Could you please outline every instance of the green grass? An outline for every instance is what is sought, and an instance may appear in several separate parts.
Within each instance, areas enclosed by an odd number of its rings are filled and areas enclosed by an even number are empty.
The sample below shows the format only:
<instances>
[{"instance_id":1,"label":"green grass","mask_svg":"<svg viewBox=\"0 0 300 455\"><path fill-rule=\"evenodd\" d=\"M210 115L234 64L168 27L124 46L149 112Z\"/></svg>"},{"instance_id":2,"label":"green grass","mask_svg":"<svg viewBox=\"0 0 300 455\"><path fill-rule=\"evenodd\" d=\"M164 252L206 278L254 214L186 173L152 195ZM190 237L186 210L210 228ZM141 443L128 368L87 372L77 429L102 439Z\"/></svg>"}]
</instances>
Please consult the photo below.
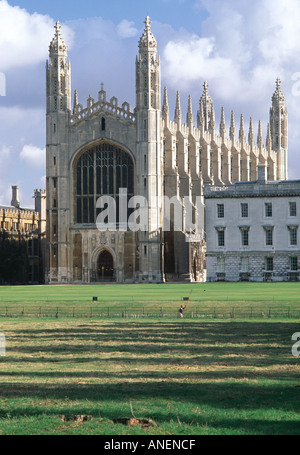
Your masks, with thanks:
<instances>
[{"instance_id":1,"label":"green grass","mask_svg":"<svg viewBox=\"0 0 300 455\"><path fill-rule=\"evenodd\" d=\"M288 300L293 301L300 301L300 283L294 282L288 283L228 283L178 284L140 285L93 285L71 286L30 286L0 287L0 303L11 302L24 302L43 301L54 302L59 301L74 302L82 302L91 301L94 296L98 297L100 301L109 302L120 301L124 302L141 301L153 301L158 302L182 300L182 297L190 296L191 300L200 301L267 301L267 302Z\"/></svg>"},{"instance_id":2,"label":"green grass","mask_svg":"<svg viewBox=\"0 0 300 455\"><path fill-rule=\"evenodd\" d=\"M186 311L186 317L194 317L257 318L263 314L267 317L294 318L300 318L300 283L206 283L204 284L171 284L149 285L107 285L75 286L30 286L0 287L0 316L9 315L18 316L22 315L47 316L90 317L100 317L127 316L140 317L146 315L153 317L164 316L174 316L177 312L183 297L190 297L190 302ZM97 297L99 302L92 302L93 297Z\"/></svg>"},{"instance_id":3,"label":"green grass","mask_svg":"<svg viewBox=\"0 0 300 455\"><path fill-rule=\"evenodd\" d=\"M0 435L39 434L76 435L80 434L127 435L140 434L163 435L227 435L300 434L299 395L300 391L299 360L291 355L292 333L299 331L299 321L203 322L189 320L97 321L74 319L51 320L2 318L0 322L0 331L5 333L7 342L7 356L0 358ZM157 425L149 429L113 424L115 418L130 418L132 414L141 419L153 419ZM79 414L92 415L92 420L84 423L62 422L61 414L68 416Z\"/></svg>"},{"instance_id":4,"label":"green grass","mask_svg":"<svg viewBox=\"0 0 300 455\"><path fill-rule=\"evenodd\" d=\"M299 397L300 387L299 358L291 356L292 334L300 331L300 283L207 283L201 284L126 285L0 287L0 330L5 334L7 343L7 357L0 357L0 434L69 434L133 435L138 434L165 435L224 435L300 434ZM139 426L131 427L113 423L113 419L130 418L134 414L137 418L155 420L156 426L146 429ZM91 415L93 420L83 423L63 422L60 415L73 416L77 414ZM183 321L176 318L179 305L187 295L191 298ZM21 317L30 315L49 316L47 318ZM92 303L93 296L98 297L98 302ZM20 317L1 317L6 314Z\"/></svg>"}]
</instances>

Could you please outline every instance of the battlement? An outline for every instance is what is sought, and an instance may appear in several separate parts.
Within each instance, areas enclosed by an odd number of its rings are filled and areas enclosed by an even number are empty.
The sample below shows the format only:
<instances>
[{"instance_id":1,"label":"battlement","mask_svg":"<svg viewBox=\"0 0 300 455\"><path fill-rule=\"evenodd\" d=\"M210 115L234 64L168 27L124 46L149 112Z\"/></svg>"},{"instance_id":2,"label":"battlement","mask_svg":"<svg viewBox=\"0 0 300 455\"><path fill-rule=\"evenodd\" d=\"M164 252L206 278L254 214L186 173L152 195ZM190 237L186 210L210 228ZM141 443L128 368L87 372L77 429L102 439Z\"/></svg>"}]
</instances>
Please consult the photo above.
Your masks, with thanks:
<instances>
[{"instance_id":1,"label":"battlement","mask_svg":"<svg viewBox=\"0 0 300 455\"><path fill-rule=\"evenodd\" d=\"M39 213L37 212L33 209L26 209L2 206L1 208L0 206L0 217L16 218L25 219L35 219L33 220L39 219Z\"/></svg>"},{"instance_id":2,"label":"battlement","mask_svg":"<svg viewBox=\"0 0 300 455\"><path fill-rule=\"evenodd\" d=\"M130 107L128 103L124 102L122 106L118 106L118 100L116 97L112 97L109 102L106 99L106 93L103 89L103 84L102 89L98 93L98 101L95 102L95 99L90 95L87 100L87 106L85 109L82 104L78 103L78 95L76 90L74 96L73 113L71 117L71 124L73 125L77 124L82 121L86 120L96 115L102 114L107 114L126 121L130 123L135 123L135 114L130 111Z\"/></svg>"}]
</instances>

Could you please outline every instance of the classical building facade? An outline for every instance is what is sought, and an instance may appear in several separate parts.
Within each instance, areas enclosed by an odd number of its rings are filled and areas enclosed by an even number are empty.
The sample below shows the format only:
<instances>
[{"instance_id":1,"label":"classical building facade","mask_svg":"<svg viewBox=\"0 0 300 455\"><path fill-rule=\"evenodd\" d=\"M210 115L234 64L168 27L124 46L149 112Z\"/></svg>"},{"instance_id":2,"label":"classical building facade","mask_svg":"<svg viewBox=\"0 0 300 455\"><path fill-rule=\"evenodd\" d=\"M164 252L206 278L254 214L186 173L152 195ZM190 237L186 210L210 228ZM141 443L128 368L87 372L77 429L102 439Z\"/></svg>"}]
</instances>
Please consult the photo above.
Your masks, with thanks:
<instances>
[{"instance_id":1,"label":"classical building facade","mask_svg":"<svg viewBox=\"0 0 300 455\"><path fill-rule=\"evenodd\" d=\"M161 104L161 72L156 40L152 33L150 20L147 16L136 60L136 108L132 110L126 101L120 106L116 97L109 99L102 85L96 99L90 95L85 106L81 105L76 89L71 103L71 67L59 23L55 27L55 34L49 48L49 60L47 64L47 258L46 279L48 283L85 283L111 281L121 283L175 281L205 281L204 184L226 185L239 180L256 180L258 164L267 165L269 180L287 179L287 112L279 78L273 95L267 138L264 147L260 124L256 142L251 119L247 143L245 137L244 121L241 115L238 139L233 111L228 138L226 134L225 115L222 109L219 135L216 131L214 106L206 82L199 104L196 127L193 120L192 101L189 97L186 123L183 123L179 91L177 96L174 120L170 120L167 88L165 88ZM106 229L100 229L96 222L108 206L99 204L99 198L110 197L115 201L117 214L114 227L109 222ZM143 218L143 226L136 230L123 223L126 218L120 209L125 199L128 203L127 215L137 223ZM172 198L182 206L182 216L179 223L173 204L167 205ZM166 206L169 210L167 229L165 228ZM140 216L132 212L139 207ZM137 198L131 207L132 197Z\"/></svg>"},{"instance_id":2,"label":"classical building facade","mask_svg":"<svg viewBox=\"0 0 300 455\"><path fill-rule=\"evenodd\" d=\"M223 187L210 185L205 187L206 215L207 265L207 281L298 281L300 276L300 240L299 236L300 216L300 181L287 181L267 182L265 166L260 166L258 180L254 182L242 182Z\"/></svg>"},{"instance_id":3,"label":"classical building facade","mask_svg":"<svg viewBox=\"0 0 300 455\"><path fill-rule=\"evenodd\" d=\"M35 284L44 282L46 260L45 256L46 248L46 194L44 190L34 190L35 209L25 208L21 207L19 199L19 190L18 186L12 186L12 198L10 206L0 206L0 284L9 283L22 283Z\"/></svg>"}]
</instances>

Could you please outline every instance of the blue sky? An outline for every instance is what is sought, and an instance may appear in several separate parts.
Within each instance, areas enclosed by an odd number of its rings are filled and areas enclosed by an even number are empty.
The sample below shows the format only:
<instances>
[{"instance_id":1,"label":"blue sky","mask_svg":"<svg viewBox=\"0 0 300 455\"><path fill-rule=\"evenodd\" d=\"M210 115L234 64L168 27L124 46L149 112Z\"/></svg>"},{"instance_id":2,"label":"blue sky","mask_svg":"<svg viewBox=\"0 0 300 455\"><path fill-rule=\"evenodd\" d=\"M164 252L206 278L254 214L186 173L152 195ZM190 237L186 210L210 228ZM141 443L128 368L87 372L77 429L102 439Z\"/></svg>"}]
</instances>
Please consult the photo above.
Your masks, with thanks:
<instances>
[{"instance_id":1,"label":"blue sky","mask_svg":"<svg viewBox=\"0 0 300 455\"><path fill-rule=\"evenodd\" d=\"M289 112L289 177L293 179L300 178L299 164L300 122L300 92L299 88L300 72L300 0L205 0L155 0L147 1L113 0L109 1L79 0L0 0L0 72L6 81L6 96L0 96L0 204L10 204L12 185L18 184L20 188L21 205L32 206L33 189L45 187L45 63L48 57L48 47L54 33L54 25L57 20L61 22L63 35L68 45L72 71L72 91L78 90L80 103L85 105L89 94L96 98L102 82L109 98L116 96L121 104L127 100L133 110L135 103L135 60L138 50L138 41L143 31L145 16L150 15L152 22L152 30L158 41L158 51L161 58L162 88L167 85L172 119L174 113L176 90L180 91L183 119L185 119L188 96L192 97L195 124L199 100L202 94L204 80L208 81L210 93L213 99L218 124L222 105L224 107L228 133L231 110L234 110L237 130L241 112L244 116L246 129L252 116L256 136L259 119L261 120L265 139L271 99L275 89L275 79L280 76Z\"/></svg>"},{"instance_id":2,"label":"blue sky","mask_svg":"<svg viewBox=\"0 0 300 455\"><path fill-rule=\"evenodd\" d=\"M99 16L110 19L117 23L121 22L124 19L141 23L147 15L160 22L172 24L173 27L178 28L185 26L193 33L198 33L201 28L201 22L207 15L205 8L200 6L193 0L115 0L108 1L100 0L86 0L83 2L79 0L64 0L60 1L52 0L18 0L9 2L10 4L24 8L31 13L37 12L41 14L47 14L61 22L83 18L89 18Z\"/></svg>"}]
</instances>

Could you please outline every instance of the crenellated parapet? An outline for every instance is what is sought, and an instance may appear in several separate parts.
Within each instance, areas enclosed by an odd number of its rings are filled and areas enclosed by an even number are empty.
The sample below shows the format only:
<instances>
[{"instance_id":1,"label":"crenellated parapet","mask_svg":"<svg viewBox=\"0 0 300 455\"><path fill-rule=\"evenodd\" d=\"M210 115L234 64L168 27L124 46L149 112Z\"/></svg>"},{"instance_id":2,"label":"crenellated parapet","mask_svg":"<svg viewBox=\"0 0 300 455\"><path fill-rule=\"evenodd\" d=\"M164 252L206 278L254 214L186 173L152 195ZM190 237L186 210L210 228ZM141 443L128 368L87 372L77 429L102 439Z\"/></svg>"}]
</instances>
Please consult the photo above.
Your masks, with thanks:
<instances>
[{"instance_id":1,"label":"crenellated parapet","mask_svg":"<svg viewBox=\"0 0 300 455\"><path fill-rule=\"evenodd\" d=\"M118 100L116 97L112 97L109 101L106 98L106 91L103 90L103 84L101 89L98 93L98 99L97 101L90 95L87 100L86 108L78 102L78 94L75 90L74 97L73 112L70 119L71 125L75 125L82 121L89 119L95 116L103 114L115 117L117 119L123 120L131 124L135 123L135 113L131 112L129 103L125 102L120 107L118 104Z\"/></svg>"},{"instance_id":2,"label":"crenellated parapet","mask_svg":"<svg viewBox=\"0 0 300 455\"><path fill-rule=\"evenodd\" d=\"M11 233L17 233L15 232L24 233L34 233L38 232L40 215L36 212L34 210L17 208L13 207L8 207L2 206L0 209L0 230L4 230Z\"/></svg>"}]
</instances>

